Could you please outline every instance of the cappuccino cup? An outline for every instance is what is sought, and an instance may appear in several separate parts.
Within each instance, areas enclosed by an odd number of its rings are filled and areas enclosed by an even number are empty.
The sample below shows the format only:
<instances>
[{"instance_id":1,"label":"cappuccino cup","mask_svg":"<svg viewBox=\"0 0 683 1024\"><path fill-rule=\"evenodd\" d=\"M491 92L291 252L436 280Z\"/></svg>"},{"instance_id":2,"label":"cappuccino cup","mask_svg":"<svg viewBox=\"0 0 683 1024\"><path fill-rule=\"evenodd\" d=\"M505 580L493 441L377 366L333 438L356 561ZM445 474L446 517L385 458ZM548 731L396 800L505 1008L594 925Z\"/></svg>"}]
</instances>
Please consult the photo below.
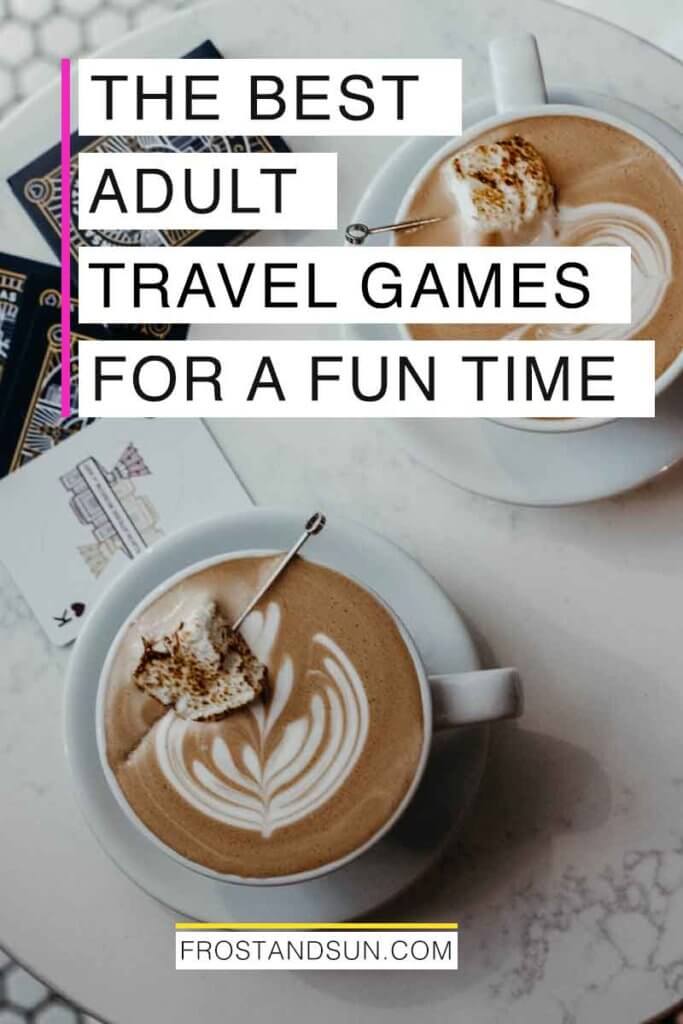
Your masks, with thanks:
<instances>
[{"instance_id":1,"label":"cappuccino cup","mask_svg":"<svg viewBox=\"0 0 683 1024\"><path fill-rule=\"evenodd\" d=\"M133 826L163 853L192 870L219 880L258 886L279 885L316 878L345 865L369 849L395 824L409 803L423 775L435 731L515 717L522 713L522 686L516 669L507 668L429 676L409 631L385 601L356 580L309 559L296 558L243 623L242 635L269 672L267 695L217 721L188 721L135 686L133 673L146 637L168 634L202 602L215 602L231 622L281 557L281 553L253 550L222 555L190 566L152 591L124 622L111 647L100 676L96 708L97 745L105 777L119 805Z\"/></svg>"},{"instance_id":2,"label":"cappuccino cup","mask_svg":"<svg viewBox=\"0 0 683 1024\"><path fill-rule=\"evenodd\" d=\"M546 161L559 201L560 244L622 244L631 246L633 274L632 323L628 325L560 325L509 329L495 325L407 325L399 328L404 339L492 339L497 337L556 338L654 338L656 349L655 396L660 395L683 371L683 308L676 296L676 281L683 280L683 165L667 148L636 126L610 114L585 106L549 103L536 41L532 35L524 34L493 40L489 52L494 88L496 112L441 148L419 172L402 200L395 221L442 215L448 198L444 170L456 155L471 145L521 137L530 142ZM606 418L556 419L515 418L494 420L509 427L545 433L582 430L611 422ZM394 235L394 244L460 244L457 234L457 212L444 223Z\"/></svg>"}]
</instances>

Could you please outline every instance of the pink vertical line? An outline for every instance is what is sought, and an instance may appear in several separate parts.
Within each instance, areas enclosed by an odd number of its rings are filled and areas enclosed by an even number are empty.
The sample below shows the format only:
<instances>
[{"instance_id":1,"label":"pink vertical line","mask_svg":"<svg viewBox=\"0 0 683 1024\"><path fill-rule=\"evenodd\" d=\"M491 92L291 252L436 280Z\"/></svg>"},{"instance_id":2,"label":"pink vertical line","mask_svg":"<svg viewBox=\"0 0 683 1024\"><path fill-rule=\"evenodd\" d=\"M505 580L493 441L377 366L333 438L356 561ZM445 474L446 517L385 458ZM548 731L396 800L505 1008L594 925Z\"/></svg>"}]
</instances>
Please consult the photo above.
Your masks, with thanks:
<instances>
[{"instance_id":1,"label":"pink vertical line","mask_svg":"<svg viewBox=\"0 0 683 1024\"><path fill-rule=\"evenodd\" d=\"M68 417L71 413L71 215L70 195L71 175L71 60L64 57L61 61L61 245L60 250L61 264L61 417Z\"/></svg>"}]
</instances>

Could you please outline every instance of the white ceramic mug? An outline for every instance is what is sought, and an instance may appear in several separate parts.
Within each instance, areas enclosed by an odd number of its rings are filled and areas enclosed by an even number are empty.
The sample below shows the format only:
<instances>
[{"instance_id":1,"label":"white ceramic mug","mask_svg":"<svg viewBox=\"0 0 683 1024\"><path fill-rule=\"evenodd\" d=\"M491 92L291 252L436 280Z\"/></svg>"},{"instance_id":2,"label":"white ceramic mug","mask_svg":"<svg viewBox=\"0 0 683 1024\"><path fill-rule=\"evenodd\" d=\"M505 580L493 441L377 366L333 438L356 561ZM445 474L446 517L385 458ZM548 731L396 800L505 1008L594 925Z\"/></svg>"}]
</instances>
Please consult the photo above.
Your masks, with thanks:
<instances>
[{"instance_id":1,"label":"white ceramic mug","mask_svg":"<svg viewBox=\"0 0 683 1024\"><path fill-rule=\"evenodd\" d=\"M683 189L683 165L667 148L637 127L621 119L589 107L570 104L553 104L548 102L542 66L535 37L527 33L494 39L488 48L494 89L496 114L479 122L438 150L413 181L402 201L395 218L396 222L408 219L410 206L416 194L432 171L446 158L483 133L514 120L545 116L575 116L592 119L611 125L636 138L663 158L679 177ZM562 433L592 428L612 421L608 418L552 419L507 418L493 421L513 428L545 433L551 432ZM683 349L674 361L655 381L655 396L660 394L683 372ZM401 326L402 337L411 338L406 326Z\"/></svg>"},{"instance_id":2,"label":"white ceramic mug","mask_svg":"<svg viewBox=\"0 0 683 1024\"><path fill-rule=\"evenodd\" d=\"M272 551L251 550L235 552L211 558L187 567L158 586L132 611L117 633L101 671L96 702L96 728L98 752L106 779L120 807L135 827L168 856L194 871L219 880L258 886L287 884L317 878L350 862L374 845L396 822L408 805L423 776L435 731L443 729L518 717L523 711L522 685L517 671L511 667L452 674L428 675L411 635L393 610L372 590L350 577L356 585L363 587L391 616L413 661L421 694L423 727L423 741L419 760L411 783L395 811L366 842L341 858L309 871L270 877L249 877L220 873L184 857L157 837L136 815L121 790L107 758L104 716L106 690L113 663L121 641L130 626L148 606L184 579L212 566L237 558L276 554Z\"/></svg>"}]
</instances>

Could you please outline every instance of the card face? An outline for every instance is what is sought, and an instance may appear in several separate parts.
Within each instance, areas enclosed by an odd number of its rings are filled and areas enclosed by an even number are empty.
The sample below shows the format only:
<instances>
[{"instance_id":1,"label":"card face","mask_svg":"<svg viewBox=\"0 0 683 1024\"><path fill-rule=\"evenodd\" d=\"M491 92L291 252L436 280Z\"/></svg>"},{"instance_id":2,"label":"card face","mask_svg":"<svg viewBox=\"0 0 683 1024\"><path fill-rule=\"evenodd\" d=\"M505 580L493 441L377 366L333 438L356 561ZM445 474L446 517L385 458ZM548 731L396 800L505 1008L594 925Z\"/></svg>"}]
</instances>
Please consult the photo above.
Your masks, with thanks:
<instances>
[{"instance_id":1,"label":"card face","mask_svg":"<svg viewBox=\"0 0 683 1024\"><path fill-rule=\"evenodd\" d=\"M289 151L282 138L268 138L260 136L148 136L130 137L116 136L95 138L78 136L75 132L72 138L71 190L71 234L70 245L75 278L77 274L78 246L83 245L97 246L180 245L210 245L239 244L252 233L238 230L162 230L123 230L79 229L78 224L78 152L158 152L163 153L186 152L264 152ZM10 177L9 183L17 198L58 256L60 251L61 211L60 148L57 144ZM221 56L209 41L185 56L196 58Z\"/></svg>"},{"instance_id":2,"label":"card face","mask_svg":"<svg viewBox=\"0 0 683 1024\"><path fill-rule=\"evenodd\" d=\"M24 465L88 423L74 415L63 421L60 411L61 286L59 269L55 266L0 253L0 477ZM140 325L80 325L78 313L78 299L72 295L71 306L72 342L72 408L77 409L78 370L75 354L78 341L83 338L159 340L186 337L187 327L183 325L146 324Z\"/></svg>"},{"instance_id":3,"label":"card face","mask_svg":"<svg viewBox=\"0 0 683 1024\"><path fill-rule=\"evenodd\" d=\"M103 420L68 440L55 451L0 482L1 533L0 555L52 642L62 646L75 639L96 597L121 571L159 539L180 528L216 514L235 512L251 506L248 496L201 420Z\"/></svg>"},{"instance_id":4,"label":"card face","mask_svg":"<svg viewBox=\"0 0 683 1024\"><path fill-rule=\"evenodd\" d=\"M59 307L39 305L21 317L17 325L23 336L15 341L0 394L0 476L15 471L51 449L93 421L78 416L78 375L77 344L85 338L94 336L76 330L71 332L71 401L73 413L64 419L61 412L61 328Z\"/></svg>"},{"instance_id":5,"label":"card face","mask_svg":"<svg viewBox=\"0 0 683 1024\"><path fill-rule=\"evenodd\" d=\"M54 267L35 261L0 252L0 381L2 381L11 350L18 336L18 326L26 310L31 310L39 304L39 296L45 285L53 279L50 274L56 275L59 290L59 271Z\"/></svg>"}]
</instances>

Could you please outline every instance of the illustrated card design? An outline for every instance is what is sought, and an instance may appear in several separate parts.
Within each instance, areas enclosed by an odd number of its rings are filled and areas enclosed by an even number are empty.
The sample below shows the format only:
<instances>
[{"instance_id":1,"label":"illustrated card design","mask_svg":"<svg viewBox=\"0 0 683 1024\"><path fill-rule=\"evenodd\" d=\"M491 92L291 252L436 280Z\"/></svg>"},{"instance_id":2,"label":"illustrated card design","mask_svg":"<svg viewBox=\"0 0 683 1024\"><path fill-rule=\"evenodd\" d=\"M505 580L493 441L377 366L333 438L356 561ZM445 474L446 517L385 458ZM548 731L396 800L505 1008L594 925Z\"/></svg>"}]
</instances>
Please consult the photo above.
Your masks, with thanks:
<instances>
[{"instance_id":1,"label":"illustrated card design","mask_svg":"<svg viewBox=\"0 0 683 1024\"><path fill-rule=\"evenodd\" d=\"M59 278L59 271L55 268L39 262L0 252L0 381L2 380L12 347L18 335L18 327L26 310L32 310L39 301L39 297L43 284L47 279L45 275L51 271Z\"/></svg>"},{"instance_id":2,"label":"illustrated card design","mask_svg":"<svg viewBox=\"0 0 683 1024\"><path fill-rule=\"evenodd\" d=\"M60 391L61 297L59 269L55 266L0 253L0 477L24 465L87 424L75 414L63 420L60 410ZM84 338L159 340L185 337L188 329L183 325L152 324L136 325L80 325L78 314L78 299L72 295L71 305L72 343L72 408L77 408L78 370L75 354L78 342Z\"/></svg>"},{"instance_id":3,"label":"illustrated card design","mask_svg":"<svg viewBox=\"0 0 683 1024\"><path fill-rule=\"evenodd\" d=\"M89 429L73 436L48 456L34 462L0 482L3 530L0 536L0 555L50 639L61 646L74 640L96 597L122 570L157 541L176 530L216 514L235 512L250 507L250 499L201 420L100 420Z\"/></svg>"},{"instance_id":4,"label":"illustrated card design","mask_svg":"<svg viewBox=\"0 0 683 1024\"><path fill-rule=\"evenodd\" d=\"M119 551L132 560L163 535L160 525L160 514L155 505L138 491L137 483L140 478L150 476L152 472L134 442L128 442L112 466L105 466L94 456L85 456L70 470L60 476L60 483L69 496L69 505L78 522L88 529L90 537L87 543L79 545L78 551L93 578L99 578Z\"/></svg>"},{"instance_id":5,"label":"illustrated card design","mask_svg":"<svg viewBox=\"0 0 683 1024\"><path fill-rule=\"evenodd\" d=\"M288 145L280 137L246 136L152 136L129 137L117 136L93 138L82 137L75 133L72 138L71 193L71 234L70 245L75 277L79 245L117 245L121 246L162 245L166 246L238 244L254 232L236 230L212 231L190 230L125 230L79 229L78 224L78 152L263 152L288 151ZM10 177L9 183L17 198L58 256L60 251L61 215L60 149L57 144ZM208 41L185 56L195 58L220 58L220 52Z\"/></svg>"},{"instance_id":6,"label":"illustrated card design","mask_svg":"<svg viewBox=\"0 0 683 1024\"><path fill-rule=\"evenodd\" d=\"M16 346L6 368L6 379L3 383L0 413L0 476L15 471L51 449L93 421L78 416L78 373L77 346L80 341L93 336L76 330L71 333L71 396L73 413L64 419L61 413L61 328L58 308L39 306L30 320L26 334Z\"/></svg>"}]
</instances>

